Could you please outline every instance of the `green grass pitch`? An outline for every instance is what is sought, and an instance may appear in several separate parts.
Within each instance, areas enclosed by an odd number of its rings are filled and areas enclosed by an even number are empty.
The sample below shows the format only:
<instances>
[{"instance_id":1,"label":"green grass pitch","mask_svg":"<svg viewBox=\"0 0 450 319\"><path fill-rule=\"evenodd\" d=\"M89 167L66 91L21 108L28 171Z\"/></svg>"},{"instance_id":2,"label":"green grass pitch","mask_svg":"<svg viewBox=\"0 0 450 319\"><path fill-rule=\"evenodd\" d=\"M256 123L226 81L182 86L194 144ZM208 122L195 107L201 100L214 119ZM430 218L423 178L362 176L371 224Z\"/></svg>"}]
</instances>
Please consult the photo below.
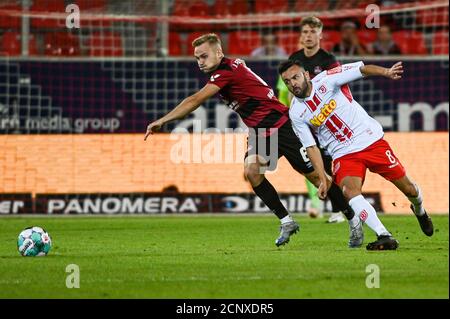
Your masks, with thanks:
<instances>
[{"instance_id":1,"label":"green grass pitch","mask_svg":"<svg viewBox=\"0 0 450 319\"><path fill-rule=\"evenodd\" d=\"M365 249L347 249L348 224L326 224L325 219L315 220L296 215L302 229L287 245L278 249L274 244L279 224L275 217L268 215L166 216L64 217L0 217L0 298L321 298L449 298L448 215L432 215L436 233L430 238L423 235L414 216L381 216L382 221L400 242L398 251L370 252ZM44 227L52 235L53 246L48 257L21 257L17 251L16 243L19 232L24 228L33 225ZM66 288L66 266L70 264L77 264L80 270L80 288ZM373 273L366 272L366 266L376 264L379 269L379 288L366 288L366 277ZM375 235L365 226L365 243L375 240Z\"/></svg>"}]
</instances>

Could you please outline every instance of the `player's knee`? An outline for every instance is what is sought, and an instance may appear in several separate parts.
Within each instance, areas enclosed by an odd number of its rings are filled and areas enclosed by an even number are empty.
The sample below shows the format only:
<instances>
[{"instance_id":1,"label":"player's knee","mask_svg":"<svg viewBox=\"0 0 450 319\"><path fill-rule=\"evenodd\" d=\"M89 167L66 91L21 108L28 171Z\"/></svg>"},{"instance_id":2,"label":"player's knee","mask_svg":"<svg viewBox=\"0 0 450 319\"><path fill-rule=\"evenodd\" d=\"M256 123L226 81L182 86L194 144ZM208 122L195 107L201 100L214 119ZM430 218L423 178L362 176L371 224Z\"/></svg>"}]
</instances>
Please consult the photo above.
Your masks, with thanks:
<instances>
[{"instance_id":1,"label":"player's knee","mask_svg":"<svg viewBox=\"0 0 450 319\"><path fill-rule=\"evenodd\" d=\"M361 195L361 190L351 186L346 186L345 184L342 190L342 191L346 199L349 200L357 196Z\"/></svg>"},{"instance_id":2,"label":"player's knee","mask_svg":"<svg viewBox=\"0 0 450 319\"><path fill-rule=\"evenodd\" d=\"M244 172L245 176L252 185L259 184L262 180L264 178L264 174L260 171L260 165L259 165L255 163L255 164L246 165Z\"/></svg>"}]
</instances>

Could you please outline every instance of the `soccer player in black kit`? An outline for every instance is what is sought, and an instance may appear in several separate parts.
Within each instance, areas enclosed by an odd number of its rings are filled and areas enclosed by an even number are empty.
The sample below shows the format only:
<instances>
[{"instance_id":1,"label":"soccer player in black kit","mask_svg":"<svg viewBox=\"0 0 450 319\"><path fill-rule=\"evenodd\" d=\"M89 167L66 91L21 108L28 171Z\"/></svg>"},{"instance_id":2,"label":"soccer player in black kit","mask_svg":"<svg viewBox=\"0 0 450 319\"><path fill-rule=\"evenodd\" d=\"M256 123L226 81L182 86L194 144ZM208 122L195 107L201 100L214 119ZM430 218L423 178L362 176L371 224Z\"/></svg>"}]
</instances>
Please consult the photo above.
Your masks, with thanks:
<instances>
[{"instance_id":1,"label":"soccer player in black kit","mask_svg":"<svg viewBox=\"0 0 450 319\"><path fill-rule=\"evenodd\" d=\"M265 178L264 173L265 168L274 164L280 156L285 156L293 168L311 181L314 185L319 186L318 174L314 169L310 161L305 162L300 154L301 145L292 128L287 109L275 96L273 90L240 59L231 59L224 57L220 40L216 34L206 34L193 41L194 55L201 71L209 75L209 82L196 93L188 97L166 115L148 125L144 141L151 134L157 131L165 124L171 121L183 118L195 110L206 100L218 94L227 104L231 108L238 113L249 129L248 150L245 156L244 171L255 193L281 221L280 235L274 243L278 246L288 243L291 236L299 230L299 226L292 218L281 202L276 191L270 182ZM333 183L328 193L330 199L353 219L354 213L337 185ZM362 225L360 224L351 229L349 247L355 247L355 234L362 233ZM261 150L261 144L272 147L267 155L266 150ZM272 158L271 154L277 154L277 158ZM279 142L274 147L273 141Z\"/></svg>"}]
</instances>

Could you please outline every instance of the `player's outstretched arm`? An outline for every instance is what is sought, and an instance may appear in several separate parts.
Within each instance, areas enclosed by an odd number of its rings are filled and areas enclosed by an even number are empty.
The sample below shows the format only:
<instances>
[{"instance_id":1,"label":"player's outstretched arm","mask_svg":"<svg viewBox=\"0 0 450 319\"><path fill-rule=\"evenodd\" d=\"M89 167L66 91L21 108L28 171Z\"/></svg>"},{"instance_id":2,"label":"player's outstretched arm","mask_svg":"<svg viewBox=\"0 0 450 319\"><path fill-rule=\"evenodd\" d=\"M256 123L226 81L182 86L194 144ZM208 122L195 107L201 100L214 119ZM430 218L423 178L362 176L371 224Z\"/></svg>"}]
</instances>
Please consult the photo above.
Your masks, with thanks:
<instances>
[{"instance_id":1,"label":"player's outstretched arm","mask_svg":"<svg viewBox=\"0 0 450 319\"><path fill-rule=\"evenodd\" d=\"M318 147L315 145L306 148L307 154L315 170L319 174L320 184L318 190L318 194L319 198L323 200L326 198L328 189L331 185L331 181L327 177L325 172L324 165L320 151Z\"/></svg>"},{"instance_id":2,"label":"player's outstretched arm","mask_svg":"<svg viewBox=\"0 0 450 319\"><path fill-rule=\"evenodd\" d=\"M220 89L217 85L207 84L201 90L185 99L171 111L163 117L149 124L145 135L144 140L146 140L149 135L155 132L160 130L163 125L172 121L184 118L186 116L195 110L204 102L211 97L218 93Z\"/></svg>"},{"instance_id":3,"label":"player's outstretched arm","mask_svg":"<svg viewBox=\"0 0 450 319\"><path fill-rule=\"evenodd\" d=\"M360 69L361 73L365 76L382 76L395 80L401 79L403 73L403 69L402 62L397 62L390 68L385 68L380 66L374 65L365 65L360 67Z\"/></svg>"}]
</instances>

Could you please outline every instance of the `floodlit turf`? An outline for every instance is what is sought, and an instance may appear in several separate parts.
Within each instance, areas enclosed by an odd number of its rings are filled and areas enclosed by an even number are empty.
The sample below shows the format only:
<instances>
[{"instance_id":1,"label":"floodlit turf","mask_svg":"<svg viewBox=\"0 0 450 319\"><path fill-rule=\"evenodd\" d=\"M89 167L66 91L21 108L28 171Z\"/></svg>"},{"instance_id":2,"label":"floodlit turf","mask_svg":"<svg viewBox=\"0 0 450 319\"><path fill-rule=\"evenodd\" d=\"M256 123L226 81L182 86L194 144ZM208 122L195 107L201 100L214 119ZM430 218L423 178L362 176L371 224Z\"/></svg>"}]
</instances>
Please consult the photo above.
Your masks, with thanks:
<instances>
[{"instance_id":1,"label":"floodlit turf","mask_svg":"<svg viewBox=\"0 0 450 319\"><path fill-rule=\"evenodd\" d=\"M434 216L435 234L430 238L423 235L414 216L381 216L382 221L400 242L398 251L372 252L347 248L348 227L346 223L326 224L325 219L313 220L306 217L296 217L301 224L301 230L286 247L276 248L274 241L278 234L278 221L272 216L222 216L102 217L0 218L0 298L448 298L448 247L448 215ZM32 225L44 227L52 237L54 246L47 257L21 257L16 250L17 236L22 229ZM66 284L66 267L71 263L80 267L80 289L67 289ZM380 271L380 288L366 288L366 266L376 264ZM375 239L374 234L366 228L366 243Z\"/></svg>"}]
</instances>

